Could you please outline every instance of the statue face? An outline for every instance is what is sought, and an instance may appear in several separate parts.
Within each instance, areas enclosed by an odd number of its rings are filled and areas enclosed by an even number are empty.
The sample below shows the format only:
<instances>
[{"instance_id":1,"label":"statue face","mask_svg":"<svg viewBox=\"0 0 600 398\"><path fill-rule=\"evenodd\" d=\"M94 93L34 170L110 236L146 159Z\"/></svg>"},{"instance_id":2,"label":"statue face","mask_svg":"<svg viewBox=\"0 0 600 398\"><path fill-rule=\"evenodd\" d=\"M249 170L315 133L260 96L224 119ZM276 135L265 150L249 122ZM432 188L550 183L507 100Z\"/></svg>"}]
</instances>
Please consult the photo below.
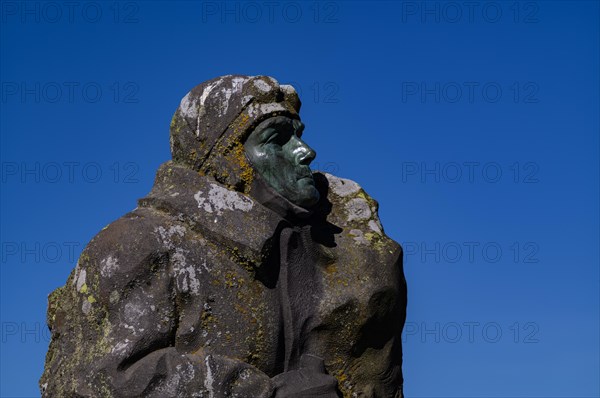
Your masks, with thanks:
<instances>
[{"instance_id":1,"label":"statue face","mask_svg":"<svg viewBox=\"0 0 600 398\"><path fill-rule=\"evenodd\" d=\"M244 144L246 154L256 171L279 193L294 204L307 208L315 204L319 199L319 194L315 186L314 180L309 165L316 156L315 151L304 142L301 137L304 126L300 121L283 116L275 116L260 123L249 136Z\"/></svg>"}]
</instances>

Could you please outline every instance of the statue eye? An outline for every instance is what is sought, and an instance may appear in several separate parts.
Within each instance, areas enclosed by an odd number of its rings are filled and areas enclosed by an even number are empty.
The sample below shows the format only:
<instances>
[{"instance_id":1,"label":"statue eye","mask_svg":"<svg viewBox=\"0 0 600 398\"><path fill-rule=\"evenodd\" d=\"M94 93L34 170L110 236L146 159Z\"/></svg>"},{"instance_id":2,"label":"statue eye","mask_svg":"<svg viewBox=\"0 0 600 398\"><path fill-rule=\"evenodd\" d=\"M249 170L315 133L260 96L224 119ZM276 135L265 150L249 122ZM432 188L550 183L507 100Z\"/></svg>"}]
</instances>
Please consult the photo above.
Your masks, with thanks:
<instances>
[{"instance_id":1,"label":"statue eye","mask_svg":"<svg viewBox=\"0 0 600 398\"><path fill-rule=\"evenodd\" d=\"M279 132L275 131L271 134L270 134L266 141L266 143L277 143L277 142L279 139L280 138L278 133Z\"/></svg>"},{"instance_id":2,"label":"statue eye","mask_svg":"<svg viewBox=\"0 0 600 398\"><path fill-rule=\"evenodd\" d=\"M290 138L293 133L293 130L287 127L283 126L274 129L267 139L266 143L281 145L283 145L288 142Z\"/></svg>"}]
</instances>

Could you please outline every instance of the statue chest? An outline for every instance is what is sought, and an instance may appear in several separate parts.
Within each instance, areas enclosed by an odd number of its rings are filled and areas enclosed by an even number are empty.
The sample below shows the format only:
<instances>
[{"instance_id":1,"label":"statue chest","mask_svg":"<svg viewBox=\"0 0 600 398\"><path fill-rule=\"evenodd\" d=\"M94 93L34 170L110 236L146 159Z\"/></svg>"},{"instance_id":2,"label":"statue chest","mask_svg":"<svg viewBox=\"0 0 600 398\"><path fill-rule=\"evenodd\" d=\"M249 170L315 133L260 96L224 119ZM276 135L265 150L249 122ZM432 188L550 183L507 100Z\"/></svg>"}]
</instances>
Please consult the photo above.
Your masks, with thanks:
<instances>
[{"instance_id":1,"label":"statue chest","mask_svg":"<svg viewBox=\"0 0 600 398\"><path fill-rule=\"evenodd\" d=\"M237 359L255 366L268 374L274 375L280 372L278 356L282 349L280 345L280 313L278 292L256 279L240 264L234 262L227 258L220 258L218 264L210 269L199 281L198 294L189 294L179 298L179 321L176 344L183 351L192 353L204 347L212 353Z\"/></svg>"}]
</instances>

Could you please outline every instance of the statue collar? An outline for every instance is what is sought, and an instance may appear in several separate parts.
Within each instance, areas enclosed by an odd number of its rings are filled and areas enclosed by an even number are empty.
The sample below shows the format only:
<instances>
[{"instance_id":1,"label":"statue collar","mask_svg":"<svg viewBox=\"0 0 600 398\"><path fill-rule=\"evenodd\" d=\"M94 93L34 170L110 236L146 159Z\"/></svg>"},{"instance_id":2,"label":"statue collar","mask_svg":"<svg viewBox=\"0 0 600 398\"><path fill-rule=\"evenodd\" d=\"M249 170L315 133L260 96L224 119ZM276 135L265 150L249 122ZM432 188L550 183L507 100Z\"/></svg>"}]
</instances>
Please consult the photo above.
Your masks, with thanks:
<instances>
[{"instance_id":1,"label":"statue collar","mask_svg":"<svg viewBox=\"0 0 600 398\"><path fill-rule=\"evenodd\" d=\"M260 264L269 254L274 239L283 227L294 225L297 220L311 216L310 212L292 204L271 190L261 189L256 185L256 192L263 192L258 199L230 189L219 183L211 177L201 175L188 167L169 161L160 166L156 174L154 186L149 194L138 201L138 206L156 209L182 222L216 244L230 249L235 256L256 265Z\"/></svg>"}]
</instances>

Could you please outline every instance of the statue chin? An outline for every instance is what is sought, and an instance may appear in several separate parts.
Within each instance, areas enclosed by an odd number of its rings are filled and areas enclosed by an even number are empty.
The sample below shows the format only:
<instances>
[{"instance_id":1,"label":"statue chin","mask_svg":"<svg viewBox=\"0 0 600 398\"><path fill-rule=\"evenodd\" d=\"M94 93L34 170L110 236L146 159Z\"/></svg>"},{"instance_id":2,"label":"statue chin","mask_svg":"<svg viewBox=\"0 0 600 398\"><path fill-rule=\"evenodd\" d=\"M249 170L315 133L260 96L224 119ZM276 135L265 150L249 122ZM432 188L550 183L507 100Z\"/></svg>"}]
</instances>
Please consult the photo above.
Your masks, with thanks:
<instances>
[{"instance_id":1,"label":"statue chin","mask_svg":"<svg viewBox=\"0 0 600 398\"><path fill-rule=\"evenodd\" d=\"M289 200L296 205L306 208L309 208L315 205L320 199L320 195L318 191L313 184L306 184L301 182L296 191L291 195L285 197Z\"/></svg>"}]
</instances>

